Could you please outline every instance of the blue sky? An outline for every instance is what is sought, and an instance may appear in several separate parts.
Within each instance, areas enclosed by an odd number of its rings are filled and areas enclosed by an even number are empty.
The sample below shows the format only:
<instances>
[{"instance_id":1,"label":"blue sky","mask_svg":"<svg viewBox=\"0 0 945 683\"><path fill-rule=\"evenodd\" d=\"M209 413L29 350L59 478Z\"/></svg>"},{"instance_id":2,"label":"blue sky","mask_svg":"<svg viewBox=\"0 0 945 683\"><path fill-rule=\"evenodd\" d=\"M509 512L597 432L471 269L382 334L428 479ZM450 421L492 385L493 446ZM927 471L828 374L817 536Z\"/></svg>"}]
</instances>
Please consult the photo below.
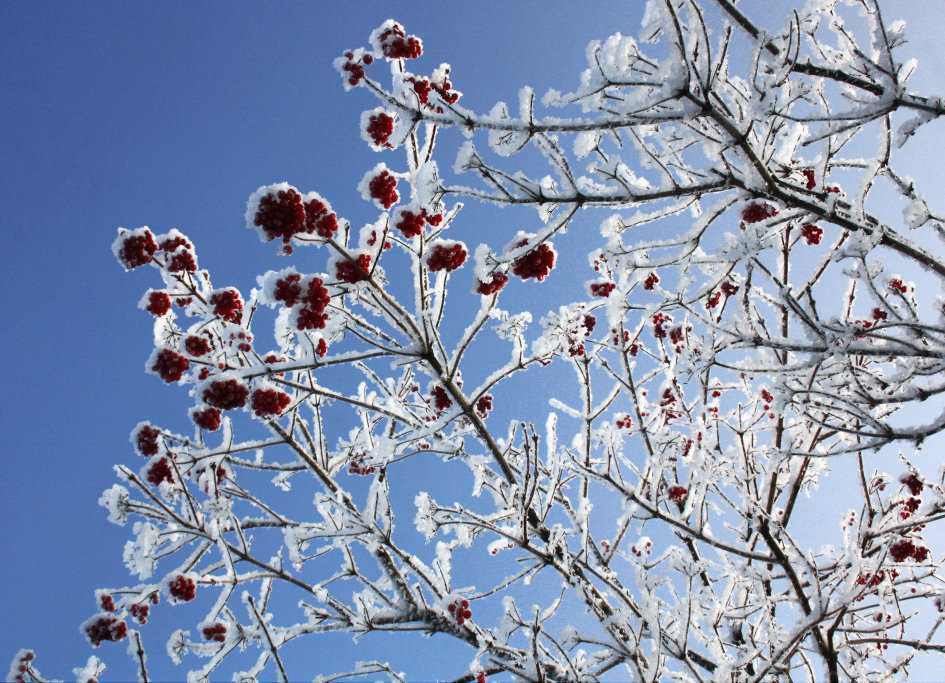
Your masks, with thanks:
<instances>
[{"instance_id":1,"label":"blue sky","mask_svg":"<svg viewBox=\"0 0 945 683\"><path fill-rule=\"evenodd\" d=\"M637 30L638 8L624 2L566 3L506 2L271 3L193 2L54 2L7 0L0 5L0 118L3 122L0 193L7 247L0 253L5 326L0 357L5 387L0 403L0 449L5 465L2 492L4 558L0 570L0 668L22 647L36 648L44 675L67 678L91 651L77 626L95 611L94 588L134 583L120 561L129 530L110 525L95 501L114 482L113 463L136 463L127 435L139 420L178 425L186 420L187 396L142 372L150 351L151 317L135 307L143 292L157 281L150 273L124 274L109 250L117 227L151 226L155 233L177 228L195 240L202 267L210 270L218 287L229 284L248 290L260 272L289 265L242 225L246 199L259 185L286 180L304 190L315 189L355 224L372 219L372 209L360 199L356 182L380 159L359 139L358 115L375 104L362 92L345 93L330 63L346 49L366 45L369 31L391 16L425 40L424 71L448 60L466 106L483 112L499 99L515 102L519 85L530 84L540 96L550 87L570 89L584 65L584 48L590 39ZM918 38L913 49L922 61L914 86L941 84L945 66L940 40L943 12L941 2L889 3L891 10L907 12ZM111 664L114 679L130 675L123 647L105 645L97 653ZM158 679L181 675L166 667L163 642L152 639L151 664Z\"/></svg>"}]
</instances>

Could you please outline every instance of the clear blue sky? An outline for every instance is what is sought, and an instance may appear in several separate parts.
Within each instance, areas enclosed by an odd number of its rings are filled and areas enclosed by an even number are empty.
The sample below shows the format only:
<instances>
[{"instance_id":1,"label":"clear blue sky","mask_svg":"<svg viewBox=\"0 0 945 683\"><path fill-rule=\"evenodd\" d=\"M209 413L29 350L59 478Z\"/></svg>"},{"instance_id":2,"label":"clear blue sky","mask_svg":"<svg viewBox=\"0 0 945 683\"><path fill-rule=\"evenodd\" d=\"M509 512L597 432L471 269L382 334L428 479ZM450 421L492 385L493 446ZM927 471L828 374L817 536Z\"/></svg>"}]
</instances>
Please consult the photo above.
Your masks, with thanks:
<instances>
[{"instance_id":1,"label":"clear blue sky","mask_svg":"<svg viewBox=\"0 0 945 683\"><path fill-rule=\"evenodd\" d=\"M120 552L131 531L108 524L96 498L114 482L113 463L138 464L128 442L128 433L138 421L184 425L188 403L184 393L142 372L150 351L151 317L135 307L146 287L158 285L152 273L124 274L109 250L117 226L150 225L156 233L178 228L196 241L201 267L210 270L217 286L232 284L248 291L259 272L288 265L242 226L246 197L260 185L282 181L319 192L355 224L370 219L372 211L355 189L363 173L380 159L359 140L359 112L375 105L363 92L345 93L330 63L346 49L366 45L369 31L390 16L424 39L423 73L448 60L465 105L483 112L499 99L515 102L519 85L530 84L540 96L551 86L564 90L575 86L588 40L637 30L638 9L625 2L391 2L387 3L269 2L54 2L7 0L0 4L0 83L2 235L9 241L0 253L3 300L2 374L5 390L0 398L0 451L4 465L0 496L4 525L0 571L0 667L6 667L18 647L36 648L44 675L68 679L92 652L77 626L96 611L93 589L135 583L122 565ZM930 0L918 3L890 2L892 11L908 11L922 64L918 77L941 80L945 67L941 45L942 3ZM111 679L131 676L123 646L105 644L97 653L111 665ZM151 640L150 665L157 680L180 677L182 670L168 669L162 641ZM769 3L742 1L746 11Z\"/></svg>"}]
</instances>

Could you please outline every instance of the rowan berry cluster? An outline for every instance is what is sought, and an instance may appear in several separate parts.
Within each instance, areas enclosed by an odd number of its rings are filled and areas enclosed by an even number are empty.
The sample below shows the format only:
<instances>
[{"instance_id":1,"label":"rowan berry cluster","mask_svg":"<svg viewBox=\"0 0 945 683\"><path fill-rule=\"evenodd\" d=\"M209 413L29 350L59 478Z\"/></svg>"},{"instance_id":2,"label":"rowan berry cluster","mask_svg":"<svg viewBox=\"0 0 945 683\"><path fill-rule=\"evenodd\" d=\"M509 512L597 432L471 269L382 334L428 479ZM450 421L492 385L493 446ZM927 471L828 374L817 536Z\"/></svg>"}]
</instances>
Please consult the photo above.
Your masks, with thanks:
<instances>
[{"instance_id":1,"label":"rowan berry cluster","mask_svg":"<svg viewBox=\"0 0 945 683\"><path fill-rule=\"evenodd\" d=\"M223 410L230 410L244 406L248 395L249 391L242 383L235 379L215 380L203 391L202 396L203 401L213 407Z\"/></svg>"},{"instance_id":2,"label":"rowan berry cluster","mask_svg":"<svg viewBox=\"0 0 945 683\"><path fill-rule=\"evenodd\" d=\"M302 204L305 210L305 232L309 234L314 233L325 239L330 239L338 231L339 227L337 216L326 201L314 193L309 193L306 197L310 199Z\"/></svg>"},{"instance_id":3,"label":"rowan berry cluster","mask_svg":"<svg viewBox=\"0 0 945 683\"><path fill-rule=\"evenodd\" d=\"M207 337L201 336L194 336L192 335L185 338L184 343L184 347L187 353L195 357L200 357L210 352L211 348L211 342Z\"/></svg>"},{"instance_id":4,"label":"rowan berry cluster","mask_svg":"<svg viewBox=\"0 0 945 683\"><path fill-rule=\"evenodd\" d=\"M238 322L242 314L243 302L239 293L235 288L227 288L216 292L211 295L209 302L213 307L213 313L228 322Z\"/></svg>"},{"instance_id":5,"label":"rowan berry cluster","mask_svg":"<svg viewBox=\"0 0 945 683\"><path fill-rule=\"evenodd\" d=\"M464 245L459 242L444 242L433 245L432 251L427 258L426 262L430 271L437 271L444 270L448 272L452 272L462 266L466 259L468 254Z\"/></svg>"},{"instance_id":6,"label":"rowan berry cluster","mask_svg":"<svg viewBox=\"0 0 945 683\"><path fill-rule=\"evenodd\" d=\"M420 57L422 53L422 41L414 35L407 35L401 25L389 19L371 35L371 41L375 48L389 59L414 59Z\"/></svg>"},{"instance_id":7,"label":"rowan berry cluster","mask_svg":"<svg viewBox=\"0 0 945 683\"><path fill-rule=\"evenodd\" d=\"M350 461L349 466L349 474L364 476L374 474L376 470L374 466L365 462L365 454L361 454Z\"/></svg>"},{"instance_id":8,"label":"rowan berry cluster","mask_svg":"<svg viewBox=\"0 0 945 683\"><path fill-rule=\"evenodd\" d=\"M215 431L221 427L221 413L217 408L208 407L208 408L193 411L192 418L196 425L207 431Z\"/></svg>"},{"instance_id":9,"label":"rowan berry cluster","mask_svg":"<svg viewBox=\"0 0 945 683\"><path fill-rule=\"evenodd\" d=\"M273 296L275 300L282 301L290 308L300 302L304 304L298 313L296 327L300 330L323 329L329 316L324 312L330 302L331 297L321 278L312 276L303 284L301 275L294 273L289 273L285 278L277 280Z\"/></svg>"},{"instance_id":10,"label":"rowan berry cluster","mask_svg":"<svg viewBox=\"0 0 945 683\"><path fill-rule=\"evenodd\" d=\"M555 252L549 243L542 243L532 250L523 255L512 262L512 273L524 280L535 278L540 282L547 276L554 266L555 260ZM529 242L525 241L519 242L518 246L523 246Z\"/></svg>"},{"instance_id":11,"label":"rowan berry cluster","mask_svg":"<svg viewBox=\"0 0 945 683\"><path fill-rule=\"evenodd\" d=\"M196 585L194 580L183 575L179 575L168 583L168 588L171 595L181 601L189 601L195 599Z\"/></svg>"},{"instance_id":12,"label":"rowan berry cluster","mask_svg":"<svg viewBox=\"0 0 945 683\"><path fill-rule=\"evenodd\" d=\"M376 113L368 113L364 122L365 132L375 149L392 148L389 140L394 131L395 118L383 110Z\"/></svg>"},{"instance_id":13,"label":"rowan berry cluster","mask_svg":"<svg viewBox=\"0 0 945 683\"><path fill-rule=\"evenodd\" d=\"M451 407L452 403L444 387L437 385L431 389L430 393L434 403L434 407L439 413Z\"/></svg>"},{"instance_id":14,"label":"rowan berry cluster","mask_svg":"<svg viewBox=\"0 0 945 683\"><path fill-rule=\"evenodd\" d=\"M336 65L341 71L346 80L346 87L353 87L358 85L365 76L364 65L372 65L374 57L371 53L364 53L357 57L354 52L348 51L340 62L336 61Z\"/></svg>"},{"instance_id":15,"label":"rowan berry cluster","mask_svg":"<svg viewBox=\"0 0 945 683\"><path fill-rule=\"evenodd\" d=\"M147 480L154 486L158 486L161 482L166 480L169 484L174 484L173 473L167 457L158 460L151 465L147 472Z\"/></svg>"},{"instance_id":16,"label":"rowan berry cluster","mask_svg":"<svg viewBox=\"0 0 945 683\"><path fill-rule=\"evenodd\" d=\"M226 626L221 623L216 623L211 626L204 627L202 630L204 637L207 641L225 642Z\"/></svg>"},{"instance_id":17,"label":"rowan berry cluster","mask_svg":"<svg viewBox=\"0 0 945 683\"><path fill-rule=\"evenodd\" d=\"M365 177L367 192L367 198L372 199L381 207L388 209L399 201L399 195L396 190L397 180L385 167L378 172L372 171Z\"/></svg>"},{"instance_id":18,"label":"rowan berry cluster","mask_svg":"<svg viewBox=\"0 0 945 683\"><path fill-rule=\"evenodd\" d=\"M281 415L282 411L291 403L291 397L285 393L276 389L256 389L252 395L252 408L255 414L260 417L265 417L271 415Z\"/></svg>"},{"instance_id":19,"label":"rowan berry cluster","mask_svg":"<svg viewBox=\"0 0 945 683\"><path fill-rule=\"evenodd\" d=\"M684 500L688 496L688 492L687 488L679 485L675 485L668 488L668 496L669 500L674 501L680 501Z\"/></svg>"},{"instance_id":20,"label":"rowan berry cluster","mask_svg":"<svg viewBox=\"0 0 945 683\"><path fill-rule=\"evenodd\" d=\"M168 349L161 349L157 354L151 369L157 373L165 382L170 383L176 382L180 380L185 372L190 368L190 363L188 359L172 350Z\"/></svg>"},{"instance_id":21,"label":"rowan berry cluster","mask_svg":"<svg viewBox=\"0 0 945 683\"><path fill-rule=\"evenodd\" d=\"M806 224L802 226L801 233L803 237L808 245L815 245L820 244L823 233L823 229L818 226L811 224Z\"/></svg>"},{"instance_id":22,"label":"rowan berry cluster","mask_svg":"<svg viewBox=\"0 0 945 683\"><path fill-rule=\"evenodd\" d=\"M911 539L901 539L889 547L889 554L895 562L903 562L910 558L918 562L923 562L927 560L930 552L928 548L914 543Z\"/></svg>"},{"instance_id":23,"label":"rowan berry cluster","mask_svg":"<svg viewBox=\"0 0 945 683\"><path fill-rule=\"evenodd\" d=\"M457 599L448 604L447 608L450 614L451 614L458 625L462 626L466 620L471 618L472 614L469 601L466 599Z\"/></svg>"},{"instance_id":24,"label":"rowan berry cluster","mask_svg":"<svg viewBox=\"0 0 945 683\"><path fill-rule=\"evenodd\" d=\"M647 277L644 282L644 289L650 291L654 290L656 284L661 280L655 272L651 272Z\"/></svg>"},{"instance_id":25,"label":"rowan berry cluster","mask_svg":"<svg viewBox=\"0 0 945 683\"><path fill-rule=\"evenodd\" d=\"M161 435L160 431L148 424L143 424L133 433L132 439L136 446L139 453L145 456L152 456L157 454L159 449L158 439Z\"/></svg>"},{"instance_id":26,"label":"rowan berry cluster","mask_svg":"<svg viewBox=\"0 0 945 683\"><path fill-rule=\"evenodd\" d=\"M504 273L498 271L492 274L492 279L487 283L477 279L475 292L481 295L488 296L498 293L508 282L509 278Z\"/></svg>"},{"instance_id":27,"label":"rowan berry cluster","mask_svg":"<svg viewBox=\"0 0 945 683\"><path fill-rule=\"evenodd\" d=\"M95 621L86 625L84 629L87 636L94 647L98 647L101 643L106 641L113 642L119 641L127 637L127 624L116 617L108 615L99 615Z\"/></svg>"},{"instance_id":28,"label":"rowan berry cluster","mask_svg":"<svg viewBox=\"0 0 945 683\"><path fill-rule=\"evenodd\" d=\"M351 283L355 283L366 280L369 277L371 258L370 254L359 254L356 259L356 264L350 261L345 259L337 261L335 265L336 271L336 277L339 281Z\"/></svg>"},{"instance_id":29,"label":"rowan berry cluster","mask_svg":"<svg viewBox=\"0 0 945 683\"><path fill-rule=\"evenodd\" d=\"M476 401L475 410L478 416L482 419L486 419L493 408L493 398L490 394L485 394Z\"/></svg>"},{"instance_id":30,"label":"rowan berry cluster","mask_svg":"<svg viewBox=\"0 0 945 683\"><path fill-rule=\"evenodd\" d=\"M592 296L604 298L608 297L613 292L616 287L616 284L609 282L596 282L590 284L590 292Z\"/></svg>"},{"instance_id":31,"label":"rowan berry cluster","mask_svg":"<svg viewBox=\"0 0 945 683\"><path fill-rule=\"evenodd\" d=\"M157 291L149 292L148 299L148 303L146 307L147 311L158 317L165 315L171 308L171 302L170 298L165 292Z\"/></svg>"},{"instance_id":32,"label":"rowan berry cluster","mask_svg":"<svg viewBox=\"0 0 945 683\"><path fill-rule=\"evenodd\" d=\"M747 223L757 223L778 215L778 212L773 205L761 202L752 202L745 206L742 211L742 219Z\"/></svg>"}]
</instances>

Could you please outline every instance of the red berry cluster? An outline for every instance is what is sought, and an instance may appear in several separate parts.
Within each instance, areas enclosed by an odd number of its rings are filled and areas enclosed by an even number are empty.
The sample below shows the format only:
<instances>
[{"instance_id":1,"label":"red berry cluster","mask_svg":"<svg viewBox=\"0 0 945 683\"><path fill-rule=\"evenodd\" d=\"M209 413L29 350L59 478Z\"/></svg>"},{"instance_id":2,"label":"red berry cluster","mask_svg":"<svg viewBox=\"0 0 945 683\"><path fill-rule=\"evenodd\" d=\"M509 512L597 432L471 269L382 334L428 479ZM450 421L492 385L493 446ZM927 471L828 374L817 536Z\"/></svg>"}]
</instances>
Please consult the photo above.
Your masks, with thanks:
<instances>
[{"instance_id":1,"label":"red berry cluster","mask_svg":"<svg viewBox=\"0 0 945 683\"><path fill-rule=\"evenodd\" d=\"M113 596L107 593L105 593L100 596L100 604L102 609L109 612L113 612L117 610L114 601Z\"/></svg>"},{"instance_id":2,"label":"red berry cluster","mask_svg":"<svg viewBox=\"0 0 945 683\"><path fill-rule=\"evenodd\" d=\"M310 234L314 232L323 238L330 239L338 231L339 227L337 219L337 214L333 212L328 204L316 196L303 204L305 214L304 231ZM314 193L312 193L306 196L310 196Z\"/></svg>"},{"instance_id":3,"label":"red berry cluster","mask_svg":"<svg viewBox=\"0 0 945 683\"><path fill-rule=\"evenodd\" d=\"M923 483L919 479L915 473L910 473L907 475L905 474L900 477L899 481L903 484L908 487L913 496L918 496L923 491Z\"/></svg>"},{"instance_id":4,"label":"red berry cluster","mask_svg":"<svg viewBox=\"0 0 945 683\"><path fill-rule=\"evenodd\" d=\"M134 441L140 454L146 456L152 456L157 454L159 449L158 444L158 439L162 433L159 430L147 424L143 424L136 432L133 436Z\"/></svg>"},{"instance_id":5,"label":"red berry cluster","mask_svg":"<svg viewBox=\"0 0 945 683\"><path fill-rule=\"evenodd\" d=\"M778 215L778 212L773 205L761 202L752 202L743 208L742 213L742 219L747 223L757 223Z\"/></svg>"},{"instance_id":6,"label":"red berry cluster","mask_svg":"<svg viewBox=\"0 0 945 683\"><path fill-rule=\"evenodd\" d=\"M202 410L197 410L192 413L192 419L200 428L209 431L215 431L221 427L221 414L219 410L215 408L209 407Z\"/></svg>"},{"instance_id":7,"label":"red berry cluster","mask_svg":"<svg viewBox=\"0 0 945 683\"><path fill-rule=\"evenodd\" d=\"M675 485L668 488L668 496L669 500L674 501L681 501L685 499L688 493L687 488L677 485Z\"/></svg>"},{"instance_id":8,"label":"red berry cluster","mask_svg":"<svg viewBox=\"0 0 945 683\"><path fill-rule=\"evenodd\" d=\"M658 339L665 339L667 336L667 332L664 325L672 322L672 318L668 315L662 313L658 313L653 316L652 322L654 326L653 335Z\"/></svg>"},{"instance_id":9,"label":"red berry cluster","mask_svg":"<svg viewBox=\"0 0 945 683\"><path fill-rule=\"evenodd\" d=\"M902 539L891 545L889 550L889 554L895 562L902 562L910 558L918 562L923 562L927 560L929 555L929 549L920 545L916 545L911 539Z\"/></svg>"},{"instance_id":10,"label":"red berry cluster","mask_svg":"<svg viewBox=\"0 0 945 683\"><path fill-rule=\"evenodd\" d=\"M157 486L163 481L174 484L173 473L167 458L162 458L151 465L147 473L147 479L153 486Z\"/></svg>"},{"instance_id":11,"label":"red berry cluster","mask_svg":"<svg viewBox=\"0 0 945 683\"><path fill-rule=\"evenodd\" d=\"M437 385L431 389L431 396L433 399L435 409L439 412L446 410L452 406L452 402L443 386Z\"/></svg>"},{"instance_id":12,"label":"red berry cluster","mask_svg":"<svg viewBox=\"0 0 945 683\"><path fill-rule=\"evenodd\" d=\"M591 283L590 288L591 295L596 297L607 298L616 287L615 283L606 282L601 283Z\"/></svg>"},{"instance_id":13,"label":"red berry cluster","mask_svg":"<svg viewBox=\"0 0 945 683\"><path fill-rule=\"evenodd\" d=\"M392 148L392 145L388 141L394 130L394 118L385 112L378 112L380 113L370 115L367 122L366 131L374 146L379 148L383 147Z\"/></svg>"},{"instance_id":14,"label":"red berry cluster","mask_svg":"<svg viewBox=\"0 0 945 683\"><path fill-rule=\"evenodd\" d=\"M383 170L382 172L368 180L368 193L370 197L375 200L386 209L388 209L399 201L399 195L396 190L397 180L389 171Z\"/></svg>"},{"instance_id":15,"label":"red berry cluster","mask_svg":"<svg viewBox=\"0 0 945 683\"><path fill-rule=\"evenodd\" d=\"M486 683L487 680L485 672L483 670L479 670L477 674L475 679L476 683Z\"/></svg>"},{"instance_id":16,"label":"red berry cluster","mask_svg":"<svg viewBox=\"0 0 945 683\"><path fill-rule=\"evenodd\" d=\"M276 389L256 389L252 395L252 408L257 416L262 417L270 415L280 415L285 408L291 403L291 397L285 393Z\"/></svg>"},{"instance_id":17,"label":"red berry cluster","mask_svg":"<svg viewBox=\"0 0 945 683\"><path fill-rule=\"evenodd\" d=\"M582 331L578 328L576 334L568 336L569 347L568 352L571 357L580 356L584 356L586 352L584 344L576 337L585 338L593 332L596 324L596 317L589 315L585 315L580 325L585 329Z\"/></svg>"},{"instance_id":18,"label":"red berry cluster","mask_svg":"<svg viewBox=\"0 0 945 683\"><path fill-rule=\"evenodd\" d=\"M30 672L31 665L28 663L35 659L36 655L33 651L27 650L17 659L15 659L13 665L16 669L17 673L11 680L21 683L26 682L26 674ZM31 673L31 680L39 680L35 674ZM12 674L12 666L11 671Z\"/></svg>"},{"instance_id":19,"label":"red berry cluster","mask_svg":"<svg viewBox=\"0 0 945 683\"><path fill-rule=\"evenodd\" d=\"M815 173L813 169L804 169L801 171L805 178L806 183L806 187L809 191L814 188L816 183L815 178Z\"/></svg>"},{"instance_id":20,"label":"red berry cluster","mask_svg":"<svg viewBox=\"0 0 945 683\"><path fill-rule=\"evenodd\" d=\"M165 292L155 291L149 294L148 304L146 310L157 317L165 315L171 309L171 301L169 296Z\"/></svg>"},{"instance_id":21,"label":"red berry cluster","mask_svg":"<svg viewBox=\"0 0 945 683\"><path fill-rule=\"evenodd\" d=\"M357 256L356 264L346 259L337 261L336 264L336 277L339 281L351 283L356 283L368 279L371 259L370 254L361 254Z\"/></svg>"},{"instance_id":22,"label":"red berry cluster","mask_svg":"<svg viewBox=\"0 0 945 683\"><path fill-rule=\"evenodd\" d=\"M448 605L448 610L458 625L462 626L467 619L471 618L472 614L469 601L466 599L456 599Z\"/></svg>"},{"instance_id":23,"label":"red berry cluster","mask_svg":"<svg viewBox=\"0 0 945 683\"><path fill-rule=\"evenodd\" d=\"M150 607L148 604L139 605L137 604L132 604L129 609L131 616L140 624L146 624L149 615Z\"/></svg>"},{"instance_id":24,"label":"red berry cluster","mask_svg":"<svg viewBox=\"0 0 945 683\"><path fill-rule=\"evenodd\" d=\"M195 599L196 586L195 582L191 579L183 575L179 575L168 584L170 594L177 599L184 601L189 601Z\"/></svg>"},{"instance_id":25,"label":"red berry cluster","mask_svg":"<svg viewBox=\"0 0 945 683\"><path fill-rule=\"evenodd\" d=\"M127 271L143 265L150 263L158 247L153 235L147 228L140 228L133 231L124 231L119 237L120 244L116 241L115 249L119 260Z\"/></svg>"},{"instance_id":26,"label":"red berry cluster","mask_svg":"<svg viewBox=\"0 0 945 683\"><path fill-rule=\"evenodd\" d=\"M476 292L481 295L488 296L495 294L503 288L508 283L509 279L505 274L498 272L493 273L491 280L487 283L477 279Z\"/></svg>"},{"instance_id":27,"label":"red berry cluster","mask_svg":"<svg viewBox=\"0 0 945 683\"><path fill-rule=\"evenodd\" d=\"M187 358L169 349L162 349L157 355L154 364L151 369L159 374L159 375L166 383L172 383L180 380L184 372L190 368L190 363Z\"/></svg>"},{"instance_id":28,"label":"red berry cluster","mask_svg":"<svg viewBox=\"0 0 945 683\"><path fill-rule=\"evenodd\" d=\"M304 294L300 274L291 273L283 279L277 280L273 297L278 301L283 301L289 308L300 302L306 304L299 310L297 325L298 330L315 329L323 329L328 318L325 309L330 302L330 295L321 278L313 277L306 284Z\"/></svg>"},{"instance_id":29,"label":"red berry cluster","mask_svg":"<svg viewBox=\"0 0 945 683\"><path fill-rule=\"evenodd\" d=\"M374 466L365 462L365 454L361 454L350 461L349 466L349 474L364 476L374 474L376 470Z\"/></svg>"},{"instance_id":30,"label":"red berry cluster","mask_svg":"<svg viewBox=\"0 0 945 683\"><path fill-rule=\"evenodd\" d=\"M555 253L548 243L543 243L512 262L512 273L526 280L534 277L540 282L546 277L554 266L555 260ZM524 246L528 240L522 242L517 246Z\"/></svg>"},{"instance_id":31,"label":"red berry cluster","mask_svg":"<svg viewBox=\"0 0 945 683\"><path fill-rule=\"evenodd\" d=\"M623 414L616 417L615 424L618 429L632 429L632 419L631 415L627 414Z\"/></svg>"},{"instance_id":32,"label":"red berry cluster","mask_svg":"<svg viewBox=\"0 0 945 683\"><path fill-rule=\"evenodd\" d=\"M726 280L720 284L720 291L727 297L732 296L739 291L739 286L732 283Z\"/></svg>"},{"instance_id":33,"label":"red berry cluster","mask_svg":"<svg viewBox=\"0 0 945 683\"><path fill-rule=\"evenodd\" d=\"M706 302L706 309L709 310L717 307L721 299L722 291L714 291L708 298Z\"/></svg>"},{"instance_id":34,"label":"red berry cluster","mask_svg":"<svg viewBox=\"0 0 945 683\"><path fill-rule=\"evenodd\" d=\"M468 255L465 246L458 242L449 246L446 244L436 244L427 258L426 262L430 271L437 271L444 270L448 272L452 272L462 266Z\"/></svg>"},{"instance_id":35,"label":"red berry cluster","mask_svg":"<svg viewBox=\"0 0 945 683\"><path fill-rule=\"evenodd\" d=\"M398 24L393 22L377 36L377 41L384 56L390 59L409 59L421 57L422 52L422 42L414 35L407 36L403 28Z\"/></svg>"},{"instance_id":36,"label":"red berry cluster","mask_svg":"<svg viewBox=\"0 0 945 683\"><path fill-rule=\"evenodd\" d=\"M214 307L214 314L229 322L238 322L242 314L243 302L239 293L235 288L228 288L216 292L212 294L209 300L210 304Z\"/></svg>"},{"instance_id":37,"label":"red berry cluster","mask_svg":"<svg viewBox=\"0 0 945 683\"><path fill-rule=\"evenodd\" d=\"M425 209L421 209L418 214L406 207L395 211L393 222L396 229L400 230L404 237L411 238L420 235L424 226L427 222L435 227L441 223L443 217L442 214L437 214L429 215Z\"/></svg>"},{"instance_id":38,"label":"red berry cluster","mask_svg":"<svg viewBox=\"0 0 945 683\"><path fill-rule=\"evenodd\" d=\"M806 224L802 226L801 234L808 245L815 245L820 244L823 233L823 229L813 224Z\"/></svg>"},{"instance_id":39,"label":"red berry cluster","mask_svg":"<svg viewBox=\"0 0 945 683\"><path fill-rule=\"evenodd\" d=\"M195 271L197 267L196 259L192 249L192 245L182 236L178 234L162 241L159 248L166 253L166 267L169 272L180 272L184 271L191 272Z\"/></svg>"},{"instance_id":40,"label":"red berry cluster","mask_svg":"<svg viewBox=\"0 0 945 683\"><path fill-rule=\"evenodd\" d=\"M644 283L644 289L650 291L654 290L655 285L661 280L655 272L651 272L647 277Z\"/></svg>"},{"instance_id":41,"label":"red berry cluster","mask_svg":"<svg viewBox=\"0 0 945 683\"><path fill-rule=\"evenodd\" d=\"M268 241L280 238L287 244L292 236L304 230L306 214L301 195L293 187L269 193L260 198L254 218L254 224L262 229Z\"/></svg>"},{"instance_id":42,"label":"red berry cluster","mask_svg":"<svg viewBox=\"0 0 945 683\"><path fill-rule=\"evenodd\" d=\"M360 59L356 61L354 53L349 51L344 54L345 63L341 66L342 71L349 75L347 82L349 86L357 86L365 76L363 65L369 65L373 63L373 56L369 53L364 54Z\"/></svg>"},{"instance_id":43,"label":"red berry cluster","mask_svg":"<svg viewBox=\"0 0 945 683\"><path fill-rule=\"evenodd\" d=\"M493 398L490 394L485 394L479 398L476 403L475 408L477 415L482 419L486 419L489 413L493 408Z\"/></svg>"},{"instance_id":44,"label":"red berry cluster","mask_svg":"<svg viewBox=\"0 0 945 683\"><path fill-rule=\"evenodd\" d=\"M901 294L906 294L908 291L908 286L901 279L897 278L891 278L888 283L890 290L897 291Z\"/></svg>"},{"instance_id":45,"label":"red berry cluster","mask_svg":"<svg viewBox=\"0 0 945 683\"><path fill-rule=\"evenodd\" d=\"M116 617L108 615L101 615L93 622L85 626L85 632L94 647L98 647L103 641L116 642L122 640L127 636L127 624Z\"/></svg>"},{"instance_id":46,"label":"red berry cluster","mask_svg":"<svg viewBox=\"0 0 945 683\"><path fill-rule=\"evenodd\" d=\"M229 410L244 406L248 395L250 391L241 383L235 379L213 381L208 388L204 389L202 396L204 402L211 406L224 410Z\"/></svg>"},{"instance_id":47,"label":"red berry cluster","mask_svg":"<svg viewBox=\"0 0 945 683\"><path fill-rule=\"evenodd\" d=\"M195 357L200 357L210 352L211 348L211 342L207 337L201 336L188 336L184 341L184 347L187 353Z\"/></svg>"},{"instance_id":48,"label":"red berry cluster","mask_svg":"<svg viewBox=\"0 0 945 683\"><path fill-rule=\"evenodd\" d=\"M252 343L253 335L240 329L239 331L231 331L229 334L229 339L228 343L231 348L235 346L239 351L248 352L252 350Z\"/></svg>"},{"instance_id":49,"label":"red berry cluster","mask_svg":"<svg viewBox=\"0 0 945 683\"><path fill-rule=\"evenodd\" d=\"M638 557L642 557L645 555L650 555L652 552L652 541L647 538L643 538L630 548L633 554Z\"/></svg>"},{"instance_id":50,"label":"red berry cluster","mask_svg":"<svg viewBox=\"0 0 945 683\"><path fill-rule=\"evenodd\" d=\"M205 627L202 630L204 637L207 641L225 642L226 626L221 623L217 623L211 626Z\"/></svg>"},{"instance_id":51,"label":"red berry cluster","mask_svg":"<svg viewBox=\"0 0 945 683\"><path fill-rule=\"evenodd\" d=\"M443 113L443 107L430 101L430 92L436 92L445 104L454 104L461 95L458 91L452 90L452 84L446 77L450 71L445 70L433 75L434 79L423 77L406 77L405 81L411 83L412 88L416 94L420 105L438 113Z\"/></svg>"}]
</instances>

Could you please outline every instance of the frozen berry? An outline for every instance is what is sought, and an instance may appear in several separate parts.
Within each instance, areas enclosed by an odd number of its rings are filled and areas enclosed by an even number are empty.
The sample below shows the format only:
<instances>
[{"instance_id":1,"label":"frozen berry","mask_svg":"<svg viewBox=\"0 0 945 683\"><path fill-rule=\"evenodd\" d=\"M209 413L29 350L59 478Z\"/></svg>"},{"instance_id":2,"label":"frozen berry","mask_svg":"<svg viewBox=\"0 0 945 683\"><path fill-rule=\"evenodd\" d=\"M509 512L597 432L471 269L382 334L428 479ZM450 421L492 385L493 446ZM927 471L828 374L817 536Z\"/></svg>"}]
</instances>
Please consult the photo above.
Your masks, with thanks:
<instances>
[{"instance_id":1,"label":"frozen berry","mask_svg":"<svg viewBox=\"0 0 945 683\"><path fill-rule=\"evenodd\" d=\"M157 354L151 369L159 374L159 375L166 383L172 383L180 380L184 372L190 368L190 363L187 358L169 349L161 349Z\"/></svg>"},{"instance_id":2,"label":"frozen berry","mask_svg":"<svg viewBox=\"0 0 945 683\"><path fill-rule=\"evenodd\" d=\"M430 271L438 271L443 270L450 272L455 270L462 266L467 257L467 252L465 247L462 243L456 242L455 243L443 242L434 245L431 252L427 258L427 265Z\"/></svg>"},{"instance_id":3,"label":"frozen berry","mask_svg":"<svg viewBox=\"0 0 945 683\"><path fill-rule=\"evenodd\" d=\"M213 381L208 388L204 389L202 396L203 400L209 405L224 410L229 410L244 406L248 395L249 391L244 385L237 380L233 379Z\"/></svg>"}]
</instances>

